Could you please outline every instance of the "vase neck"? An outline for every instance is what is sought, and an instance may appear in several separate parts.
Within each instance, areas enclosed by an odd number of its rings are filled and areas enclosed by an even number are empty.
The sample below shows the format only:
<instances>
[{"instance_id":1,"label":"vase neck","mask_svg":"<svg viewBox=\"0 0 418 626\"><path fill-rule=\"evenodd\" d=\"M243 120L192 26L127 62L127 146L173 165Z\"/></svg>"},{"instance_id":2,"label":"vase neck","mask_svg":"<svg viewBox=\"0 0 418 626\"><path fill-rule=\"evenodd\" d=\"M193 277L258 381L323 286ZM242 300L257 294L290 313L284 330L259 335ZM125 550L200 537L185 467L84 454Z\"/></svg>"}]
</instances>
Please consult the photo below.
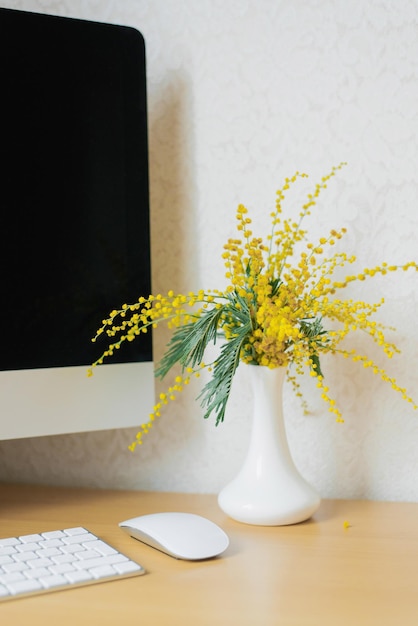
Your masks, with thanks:
<instances>
[{"instance_id":1,"label":"vase neck","mask_svg":"<svg viewBox=\"0 0 418 626\"><path fill-rule=\"evenodd\" d=\"M262 366L251 366L249 371L253 395L253 411L252 440L265 439L265 438L273 440L282 447L284 452L288 450L287 438L285 429L282 398L283 384L287 369L283 367L272 369Z\"/></svg>"},{"instance_id":2,"label":"vase neck","mask_svg":"<svg viewBox=\"0 0 418 626\"><path fill-rule=\"evenodd\" d=\"M287 367L269 368L264 366L248 365L252 388L254 394L262 393L263 394L269 394L272 398L275 397L278 403L282 404L282 395L283 385L287 371Z\"/></svg>"}]
</instances>

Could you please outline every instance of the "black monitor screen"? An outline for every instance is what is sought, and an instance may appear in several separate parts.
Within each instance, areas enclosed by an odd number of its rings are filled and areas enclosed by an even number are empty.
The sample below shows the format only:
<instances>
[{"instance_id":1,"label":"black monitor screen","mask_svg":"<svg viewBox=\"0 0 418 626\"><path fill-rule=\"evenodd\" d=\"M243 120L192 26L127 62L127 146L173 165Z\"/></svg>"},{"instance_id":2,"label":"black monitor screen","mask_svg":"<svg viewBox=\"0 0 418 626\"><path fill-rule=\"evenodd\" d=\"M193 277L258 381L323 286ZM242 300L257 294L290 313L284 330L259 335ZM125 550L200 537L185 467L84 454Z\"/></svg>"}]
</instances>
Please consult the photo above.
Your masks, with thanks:
<instances>
[{"instance_id":1,"label":"black monitor screen","mask_svg":"<svg viewBox=\"0 0 418 626\"><path fill-rule=\"evenodd\" d=\"M145 51L142 35L132 28L4 9L0 9L0 68L1 84L0 111L2 164L0 168L1 228L0 262L1 286L0 326L1 330L0 368L5 370L90 364L101 349L90 341L102 319L120 304L150 293L150 251ZM140 340L120 351L120 360L152 360L151 336L143 335Z\"/></svg>"}]
</instances>

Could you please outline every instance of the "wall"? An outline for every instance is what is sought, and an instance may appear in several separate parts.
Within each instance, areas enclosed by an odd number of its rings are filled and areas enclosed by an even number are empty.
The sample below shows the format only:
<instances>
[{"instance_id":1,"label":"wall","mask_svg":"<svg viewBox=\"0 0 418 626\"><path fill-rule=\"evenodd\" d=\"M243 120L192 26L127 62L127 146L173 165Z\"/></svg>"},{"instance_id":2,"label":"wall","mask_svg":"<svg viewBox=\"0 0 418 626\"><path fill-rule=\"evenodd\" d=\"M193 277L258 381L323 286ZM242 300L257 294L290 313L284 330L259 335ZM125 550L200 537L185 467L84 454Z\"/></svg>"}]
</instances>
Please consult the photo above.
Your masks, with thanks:
<instances>
[{"instance_id":1,"label":"wall","mask_svg":"<svg viewBox=\"0 0 418 626\"><path fill-rule=\"evenodd\" d=\"M384 260L399 263L417 257L418 199L417 159L418 151L418 5L415 1L355 0L10 0L1 6L130 25L142 30L147 43L148 65L154 291L187 290L224 286L222 248L226 237L234 235L235 206L242 201L252 212L257 233L266 234L277 187L297 169L309 173L311 186L341 160L349 163L329 186L310 222L314 236L344 225L348 229L343 248L358 255L359 266L372 266ZM1 480L122 488L216 492L238 469L247 445L250 416L246 374L239 369L225 423L218 428L202 419L193 389L169 407L142 447L133 454L126 449L134 432L119 431L5 442L0 444L0 476ZM325 497L418 500L418 413L368 370L334 356L323 361L329 386L344 412L345 424L337 424L323 405L310 378L301 380L312 411L305 417L288 388L284 394L290 444L297 466ZM385 295L381 321L398 329L390 334L403 352L383 366L414 394L417 388L417 314L418 275L400 273L350 287L346 296L378 302ZM378 347L370 349L363 336L353 335L353 346L380 360ZM154 340L160 356L167 335L160 331Z\"/></svg>"}]
</instances>

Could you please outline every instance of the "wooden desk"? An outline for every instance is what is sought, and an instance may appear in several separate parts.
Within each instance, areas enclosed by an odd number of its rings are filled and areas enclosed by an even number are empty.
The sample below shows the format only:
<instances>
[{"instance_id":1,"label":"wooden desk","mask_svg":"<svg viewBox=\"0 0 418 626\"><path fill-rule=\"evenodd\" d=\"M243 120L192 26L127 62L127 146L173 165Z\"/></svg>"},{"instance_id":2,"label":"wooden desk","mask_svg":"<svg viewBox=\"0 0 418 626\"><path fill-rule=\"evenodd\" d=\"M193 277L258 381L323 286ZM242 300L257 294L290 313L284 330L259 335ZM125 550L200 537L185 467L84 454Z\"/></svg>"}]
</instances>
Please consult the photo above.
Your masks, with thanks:
<instances>
[{"instance_id":1,"label":"wooden desk","mask_svg":"<svg viewBox=\"0 0 418 626\"><path fill-rule=\"evenodd\" d=\"M31 597L0 604L1 624L45 626L45 623L78 626L96 623L107 626L165 626L247 626L418 626L418 504L378 503L363 501L324 501L311 521L288 527L252 527L229 520L218 508L215 496L0 485L0 537L81 525L85 526L143 565L148 572L145 576ZM131 539L118 528L118 522L137 515L167 510L177 510L198 513L218 523L230 535L230 546L221 558L205 562L178 561ZM344 521L352 526L344 529Z\"/></svg>"}]
</instances>

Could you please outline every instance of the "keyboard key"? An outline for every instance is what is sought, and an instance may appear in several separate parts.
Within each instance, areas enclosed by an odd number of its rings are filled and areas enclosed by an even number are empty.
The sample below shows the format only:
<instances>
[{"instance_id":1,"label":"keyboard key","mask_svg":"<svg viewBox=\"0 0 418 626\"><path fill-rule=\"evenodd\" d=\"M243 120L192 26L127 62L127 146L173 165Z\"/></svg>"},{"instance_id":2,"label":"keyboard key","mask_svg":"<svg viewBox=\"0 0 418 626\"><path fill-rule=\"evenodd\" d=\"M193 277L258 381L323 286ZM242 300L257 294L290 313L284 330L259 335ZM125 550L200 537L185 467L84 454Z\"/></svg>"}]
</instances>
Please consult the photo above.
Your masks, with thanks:
<instances>
[{"instance_id":1,"label":"keyboard key","mask_svg":"<svg viewBox=\"0 0 418 626\"><path fill-rule=\"evenodd\" d=\"M42 539L41 535L37 534L32 534L30 535L20 536L19 539L21 543L28 543L37 542L41 540L43 540Z\"/></svg>"},{"instance_id":2,"label":"keyboard key","mask_svg":"<svg viewBox=\"0 0 418 626\"><path fill-rule=\"evenodd\" d=\"M24 543L20 545L15 546L17 551L20 552L25 552L34 551L39 549L40 545L39 543L35 543L32 542L28 543Z\"/></svg>"},{"instance_id":3,"label":"keyboard key","mask_svg":"<svg viewBox=\"0 0 418 626\"><path fill-rule=\"evenodd\" d=\"M75 528L71 528L64 530L64 534L67 536L84 535L89 534L87 530L83 527L73 527Z\"/></svg>"},{"instance_id":4,"label":"keyboard key","mask_svg":"<svg viewBox=\"0 0 418 626\"><path fill-rule=\"evenodd\" d=\"M132 561L127 560L127 561L119 563L114 564L113 566L116 571L120 574L123 574L137 571L141 569L141 566L136 563Z\"/></svg>"},{"instance_id":5,"label":"keyboard key","mask_svg":"<svg viewBox=\"0 0 418 626\"><path fill-rule=\"evenodd\" d=\"M76 571L67 573L65 576L71 584L72 583L76 584L80 583L90 581L94 579L93 575L88 571L86 570L78 570Z\"/></svg>"},{"instance_id":6,"label":"keyboard key","mask_svg":"<svg viewBox=\"0 0 418 626\"><path fill-rule=\"evenodd\" d=\"M26 570L29 569L29 565L25 562L21 561L19 562L13 562L9 564L6 564L2 566L2 570L6 573L17 572L21 572Z\"/></svg>"},{"instance_id":7,"label":"keyboard key","mask_svg":"<svg viewBox=\"0 0 418 626\"><path fill-rule=\"evenodd\" d=\"M93 541L97 540L97 537L90 533L85 533L87 534L79 535L72 535L65 537L62 539L63 543L67 545L75 543L83 544L88 543L88 542L93 540Z\"/></svg>"},{"instance_id":8,"label":"keyboard key","mask_svg":"<svg viewBox=\"0 0 418 626\"><path fill-rule=\"evenodd\" d=\"M57 574L56 575L52 574L52 575L40 578L39 580L43 587L48 588L50 588L60 586L68 585L68 579L61 575Z\"/></svg>"},{"instance_id":9,"label":"keyboard key","mask_svg":"<svg viewBox=\"0 0 418 626\"><path fill-rule=\"evenodd\" d=\"M41 542L38 544L42 549L56 547L61 547L66 544L61 540L63 539L55 538L57 539L46 539Z\"/></svg>"},{"instance_id":10,"label":"keyboard key","mask_svg":"<svg viewBox=\"0 0 418 626\"><path fill-rule=\"evenodd\" d=\"M90 559L103 557L102 556L99 552L92 550L85 550L77 554L78 558L82 559L83 561L87 561Z\"/></svg>"},{"instance_id":11,"label":"keyboard key","mask_svg":"<svg viewBox=\"0 0 418 626\"><path fill-rule=\"evenodd\" d=\"M15 554L17 552L16 548L12 545L5 545L2 547L0 547L0 556L3 556Z\"/></svg>"},{"instance_id":12,"label":"keyboard key","mask_svg":"<svg viewBox=\"0 0 418 626\"><path fill-rule=\"evenodd\" d=\"M54 565L49 568L49 572L51 573L51 572L55 574L63 574L68 573L73 571L77 571L75 567L74 567L72 563L64 563L60 564Z\"/></svg>"},{"instance_id":13,"label":"keyboard key","mask_svg":"<svg viewBox=\"0 0 418 626\"><path fill-rule=\"evenodd\" d=\"M94 568L89 570L89 571L93 576L93 577L97 579L100 578L111 577L115 575L116 573L115 569L110 565L102 565L104 566Z\"/></svg>"},{"instance_id":14,"label":"keyboard key","mask_svg":"<svg viewBox=\"0 0 418 626\"><path fill-rule=\"evenodd\" d=\"M74 554L78 552L82 552L85 551L85 547L83 545L79 544L69 544L71 545L66 545L64 546L60 549L61 553L66 554Z\"/></svg>"},{"instance_id":15,"label":"keyboard key","mask_svg":"<svg viewBox=\"0 0 418 626\"><path fill-rule=\"evenodd\" d=\"M14 572L10 573L4 573L0 575L0 581L2 584L6 585L19 581L25 580L28 578L21 572Z\"/></svg>"},{"instance_id":16,"label":"keyboard key","mask_svg":"<svg viewBox=\"0 0 418 626\"><path fill-rule=\"evenodd\" d=\"M34 591L42 589L42 585L39 581L32 579L27 579L19 581L7 585L7 587L12 594L24 593L28 593Z\"/></svg>"},{"instance_id":17,"label":"keyboard key","mask_svg":"<svg viewBox=\"0 0 418 626\"><path fill-rule=\"evenodd\" d=\"M16 562L20 562L29 561L38 558L38 554L32 551L27 551L29 552L19 552L14 555L14 560L15 558Z\"/></svg>"},{"instance_id":18,"label":"keyboard key","mask_svg":"<svg viewBox=\"0 0 418 626\"><path fill-rule=\"evenodd\" d=\"M20 545L21 542L20 542L18 538L13 537L11 538L0 539L0 548L8 546Z\"/></svg>"},{"instance_id":19,"label":"keyboard key","mask_svg":"<svg viewBox=\"0 0 418 626\"><path fill-rule=\"evenodd\" d=\"M25 571L25 576L28 578L41 578L41 577L50 575L50 570L44 567L38 567L36 568L29 568L29 569Z\"/></svg>"},{"instance_id":20,"label":"keyboard key","mask_svg":"<svg viewBox=\"0 0 418 626\"><path fill-rule=\"evenodd\" d=\"M57 548L47 548L45 549L41 549L36 552L37 557L42 558L47 558L61 554L61 551Z\"/></svg>"},{"instance_id":21,"label":"keyboard key","mask_svg":"<svg viewBox=\"0 0 418 626\"><path fill-rule=\"evenodd\" d=\"M103 556L92 559L85 560L81 559L74 562L74 566L78 569L86 569L90 570L93 568L99 568L104 566L111 565L127 560L127 557L118 553L115 555Z\"/></svg>"},{"instance_id":22,"label":"keyboard key","mask_svg":"<svg viewBox=\"0 0 418 626\"><path fill-rule=\"evenodd\" d=\"M93 541L89 542L88 546L90 550L91 549L95 550L98 552L103 555L108 555L117 553L117 552L114 548L102 541L98 540L97 541Z\"/></svg>"},{"instance_id":23,"label":"keyboard key","mask_svg":"<svg viewBox=\"0 0 418 626\"><path fill-rule=\"evenodd\" d=\"M26 561L30 568L31 567L47 567L53 564L54 562L52 559L48 558L39 558L34 560ZM53 557L56 558L58 557Z\"/></svg>"},{"instance_id":24,"label":"keyboard key","mask_svg":"<svg viewBox=\"0 0 418 626\"><path fill-rule=\"evenodd\" d=\"M42 533L42 537L45 539L59 539L65 536L65 533L62 531L50 531Z\"/></svg>"},{"instance_id":25,"label":"keyboard key","mask_svg":"<svg viewBox=\"0 0 418 626\"><path fill-rule=\"evenodd\" d=\"M65 553L51 557L49 565L57 564L72 563L75 559L74 554L72 553Z\"/></svg>"}]
</instances>

